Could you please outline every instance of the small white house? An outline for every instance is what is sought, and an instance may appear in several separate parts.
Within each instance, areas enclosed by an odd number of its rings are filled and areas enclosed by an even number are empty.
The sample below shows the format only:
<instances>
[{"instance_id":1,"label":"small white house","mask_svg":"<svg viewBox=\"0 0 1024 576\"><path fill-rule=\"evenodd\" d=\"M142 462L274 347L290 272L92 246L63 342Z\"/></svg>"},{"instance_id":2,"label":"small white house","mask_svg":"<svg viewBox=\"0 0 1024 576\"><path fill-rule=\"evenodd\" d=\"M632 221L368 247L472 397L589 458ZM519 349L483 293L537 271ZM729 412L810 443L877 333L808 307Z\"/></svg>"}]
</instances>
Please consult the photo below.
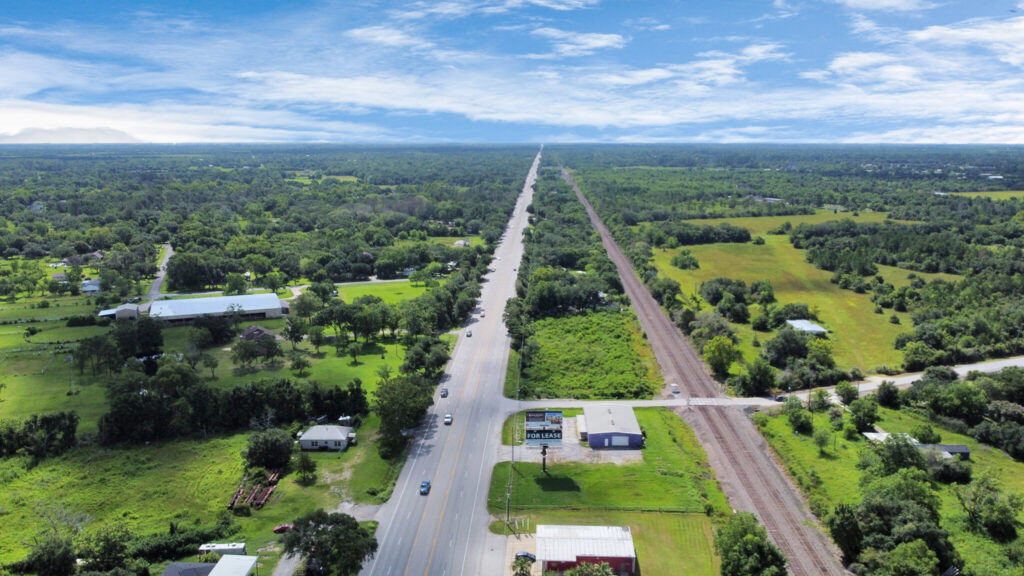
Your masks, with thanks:
<instances>
[{"instance_id":1,"label":"small white house","mask_svg":"<svg viewBox=\"0 0 1024 576\"><path fill-rule=\"evenodd\" d=\"M352 428L346 426L330 425L316 425L301 434L299 441L302 450L330 451L344 451L348 446Z\"/></svg>"}]
</instances>

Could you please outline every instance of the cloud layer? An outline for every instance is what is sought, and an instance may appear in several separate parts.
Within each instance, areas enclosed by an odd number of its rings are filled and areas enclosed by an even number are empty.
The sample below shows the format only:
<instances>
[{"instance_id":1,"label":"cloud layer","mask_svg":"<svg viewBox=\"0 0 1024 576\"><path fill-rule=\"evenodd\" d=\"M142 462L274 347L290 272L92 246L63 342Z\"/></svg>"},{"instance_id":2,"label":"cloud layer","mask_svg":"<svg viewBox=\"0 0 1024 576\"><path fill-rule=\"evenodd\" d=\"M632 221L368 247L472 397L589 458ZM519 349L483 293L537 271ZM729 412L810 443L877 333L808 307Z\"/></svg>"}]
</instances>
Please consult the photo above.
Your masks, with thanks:
<instances>
[{"instance_id":1,"label":"cloud layer","mask_svg":"<svg viewBox=\"0 0 1024 576\"><path fill-rule=\"evenodd\" d=\"M766 1L739 16L724 8L682 12L673 2L606 4L593 0L448 0L399 4L325 3L304 9L221 14L181 11L173 4L131 14L97 14L91 19L59 19L41 10L0 21L0 142L78 141L506 141L510 140L697 141L1024 142L1024 19L1011 12L973 13L972 4L915 0Z\"/></svg>"}]
</instances>

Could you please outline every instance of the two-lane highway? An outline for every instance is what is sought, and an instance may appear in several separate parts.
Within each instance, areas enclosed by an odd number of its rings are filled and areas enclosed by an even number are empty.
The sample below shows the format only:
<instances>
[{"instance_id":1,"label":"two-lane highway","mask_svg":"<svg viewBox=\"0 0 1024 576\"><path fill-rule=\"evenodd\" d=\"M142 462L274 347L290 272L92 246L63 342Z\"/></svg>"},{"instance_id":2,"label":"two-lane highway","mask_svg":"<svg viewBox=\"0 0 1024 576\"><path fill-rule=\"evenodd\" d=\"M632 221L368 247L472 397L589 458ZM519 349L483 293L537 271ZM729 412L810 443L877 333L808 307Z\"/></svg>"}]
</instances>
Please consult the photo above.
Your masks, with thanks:
<instances>
[{"instance_id":1,"label":"two-lane highway","mask_svg":"<svg viewBox=\"0 0 1024 576\"><path fill-rule=\"evenodd\" d=\"M372 576L476 576L501 573L504 554L504 539L489 534L486 502L492 468L495 462L505 408L502 392L510 343L502 318L506 301L514 295L516 272L523 252L522 234L529 221L526 207L530 204L541 154L536 155L508 228L495 253L495 257L482 288L479 306L460 334L440 386L450 389L447 399L435 394L435 402L414 440L392 496L377 515L379 552L364 568L361 574ZM423 479L433 483L430 493L422 496L418 489ZM450 426L443 423L445 414L454 416Z\"/></svg>"}]
</instances>

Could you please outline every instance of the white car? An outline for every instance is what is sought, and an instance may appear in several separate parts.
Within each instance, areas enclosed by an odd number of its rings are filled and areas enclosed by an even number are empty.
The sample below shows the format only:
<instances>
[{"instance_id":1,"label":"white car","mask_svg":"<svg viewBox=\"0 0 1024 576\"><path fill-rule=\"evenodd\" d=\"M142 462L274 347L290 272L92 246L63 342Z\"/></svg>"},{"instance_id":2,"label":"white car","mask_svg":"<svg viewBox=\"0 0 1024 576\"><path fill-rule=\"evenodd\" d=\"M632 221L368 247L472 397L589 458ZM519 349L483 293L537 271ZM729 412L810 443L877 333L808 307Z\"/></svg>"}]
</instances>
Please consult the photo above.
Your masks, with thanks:
<instances>
[{"instance_id":1,"label":"white car","mask_svg":"<svg viewBox=\"0 0 1024 576\"><path fill-rule=\"evenodd\" d=\"M453 417L451 413L447 413L444 417L444 424L447 425L451 425L453 420Z\"/></svg>"}]
</instances>

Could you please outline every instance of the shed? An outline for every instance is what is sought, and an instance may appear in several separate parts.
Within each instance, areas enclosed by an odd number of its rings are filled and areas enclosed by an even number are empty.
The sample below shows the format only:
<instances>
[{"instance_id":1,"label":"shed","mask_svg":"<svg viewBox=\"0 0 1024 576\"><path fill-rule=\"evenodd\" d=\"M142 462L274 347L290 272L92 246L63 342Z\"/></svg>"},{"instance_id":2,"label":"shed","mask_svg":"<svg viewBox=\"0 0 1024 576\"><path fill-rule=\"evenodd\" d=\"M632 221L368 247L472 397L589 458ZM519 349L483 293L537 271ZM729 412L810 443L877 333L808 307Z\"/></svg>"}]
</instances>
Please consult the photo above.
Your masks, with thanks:
<instances>
[{"instance_id":1,"label":"shed","mask_svg":"<svg viewBox=\"0 0 1024 576\"><path fill-rule=\"evenodd\" d=\"M631 532L627 526L536 525L536 555L541 564L542 572L562 572L576 567L583 563L608 563L616 574L634 574L636 570L636 554Z\"/></svg>"},{"instance_id":2,"label":"shed","mask_svg":"<svg viewBox=\"0 0 1024 576\"><path fill-rule=\"evenodd\" d=\"M238 555L224 555L217 563L208 576L248 576L254 569L258 561L258 556Z\"/></svg>"},{"instance_id":3,"label":"shed","mask_svg":"<svg viewBox=\"0 0 1024 576\"><path fill-rule=\"evenodd\" d=\"M268 336L274 338L275 334L268 329L258 325L253 325L244 329L239 337L245 341L257 341L263 337Z\"/></svg>"},{"instance_id":4,"label":"shed","mask_svg":"<svg viewBox=\"0 0 1024 576\"><path fill-rule=\"evenodd\" d=\"M828 331L826 329L815 323L805 319L798 319L796 320L786 320L786 323L795 330L801 332L812 334L816 336L822 336L826 335Z\"/></svg>"},{"instance_id":5,"label":"shed","mask_svg":"<svg viewBox=\"0 0 1024 576\"><path fill-rule=\"evenodd\" d=\"M282 316L282 305L275 293L262 294L156 301L150 306L150 315L172 323L186 323L203 316L222 316L236 310L243 320L254 319L277 318Z\"/></svg>"},{"instance_id":6,"label":"shed","mask_svg":"<svg viewBox=\"0 0 1024 576\"><path fill-rule=\"evenodd\" d=\"M113 318L117 320L137 320L139 313L139 306L136 304L126 303L115 308L102 310L98 315L100 317L106 317Z\"/></svg>"},{"instance_id":7,"label":"shed","mask_svg":"<svg viewBox=\"0 0 1024 576\"><path fill-rule=\"evenodd\" d=\"M90 279L82 282L81 287L81 291L84 295L89 296L96 295L100 293L100 289L101 281L98 279Z\"/></svg>"},{"instance_id":8,"label":"shed","mask_svg":"<svg viewBox=\"0 0 1024 576\"><path fill-rule=\"evenodd\" d=\"M349 437L352 432L352 428L346 426L330 425L315 425L300 435L299 441L301 449L306 450L333 451L345 451L349 442Z\"/></svg>"},{"instance_id":9,"label":"shed","mask_svg":"<svg viewBox=\"0 0 1024 576\"><path fill-rule=\"evenodd\" d=\"M642 433L632 407L617 405L597 405L584 408L584 417L587 430L588 442L591 448L641 448L644 442Z\"/></svg>"},{"instance_id":10,"label":"shed","mask_svg":"<svg viewBox=\"0 0 1024 576\"><path fill-rule=\"evenodd\" d=\"M161 576L208 576L216 564L210 563L171 562L162 572Z\"/></svg>"}]
</instances>

